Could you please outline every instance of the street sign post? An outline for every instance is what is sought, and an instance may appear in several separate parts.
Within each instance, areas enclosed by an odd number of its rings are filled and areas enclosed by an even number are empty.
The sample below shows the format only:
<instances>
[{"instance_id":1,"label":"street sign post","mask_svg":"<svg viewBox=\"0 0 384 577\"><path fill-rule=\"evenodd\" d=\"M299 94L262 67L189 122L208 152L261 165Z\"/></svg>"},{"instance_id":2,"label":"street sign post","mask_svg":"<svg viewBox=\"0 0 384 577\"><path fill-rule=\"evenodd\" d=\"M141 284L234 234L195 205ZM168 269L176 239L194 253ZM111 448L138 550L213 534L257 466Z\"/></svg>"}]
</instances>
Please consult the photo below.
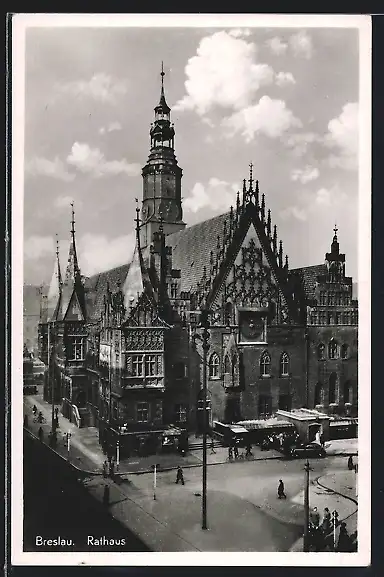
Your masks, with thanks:
<instances>
[{"instance_id":1,"label":"street sign post","mask_svg":"<svg viewBox=\"0 0 384 577\"><path fill-rule=\"evenodd\" d=\"M152 467L154 472L153 485L153 499L156 500L156 496L157 478L157 467L159 467L159 464L157 463L155 464L153 464Z\"/></svg>"}]
</instances>

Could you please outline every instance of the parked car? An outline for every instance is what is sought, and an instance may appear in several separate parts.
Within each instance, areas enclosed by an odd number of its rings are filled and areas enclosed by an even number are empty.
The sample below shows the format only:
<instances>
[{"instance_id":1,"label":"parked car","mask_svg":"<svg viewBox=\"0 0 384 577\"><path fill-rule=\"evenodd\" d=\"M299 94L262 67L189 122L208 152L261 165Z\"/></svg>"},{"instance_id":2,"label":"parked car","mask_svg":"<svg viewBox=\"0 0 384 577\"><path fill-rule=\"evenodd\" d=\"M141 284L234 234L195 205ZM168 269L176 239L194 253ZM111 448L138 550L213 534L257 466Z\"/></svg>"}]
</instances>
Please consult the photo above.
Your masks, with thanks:
<instances>
[{"instance_id":1,"label":"parked car","mask_svg":"<svg viewBox=\"0 0 384 577\"><path fill-rule=\"evenodd\" d=\"M317 443L311 443L307 444L301 443L302 444L297 444L291 447L291 452L290 450L291 457L295 458L306 457L320 457L322 458L326 456L326 451L322 446Z\"/></svg>"}]
</instances>

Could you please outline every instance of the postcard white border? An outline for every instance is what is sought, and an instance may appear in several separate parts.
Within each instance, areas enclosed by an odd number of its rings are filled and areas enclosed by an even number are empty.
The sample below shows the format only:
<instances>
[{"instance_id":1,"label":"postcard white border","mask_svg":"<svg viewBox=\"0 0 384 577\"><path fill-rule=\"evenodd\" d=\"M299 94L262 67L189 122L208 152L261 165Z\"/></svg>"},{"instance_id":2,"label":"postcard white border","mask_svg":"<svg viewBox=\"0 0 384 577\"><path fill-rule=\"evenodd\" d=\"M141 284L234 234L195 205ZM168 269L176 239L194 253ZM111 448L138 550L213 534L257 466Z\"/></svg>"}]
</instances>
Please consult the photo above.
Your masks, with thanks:
<instances>
[{"instance_id":1,"label":"postcard white border","mask_svg":"<svg viewBox=\"0 0 384 577\"><path fill-rule=\"evenodd\" d=\"M11 360L12 364L11 387L11 455L11 564L16 565L36 565L159 566L168 565L255 566L367 566L370 562L371 526L370 522L371 500L370 484L371 456L371 393L369 384L371 380L371 174L371 17L363 15L289 15L223 14L208 15L194 14L73 14L18 14L13 17L12 27L12 247ZM24 107L25 31L29 26L50 27L200 27L204 28L229 27L355 28L359 30L360 45L359 162L358 284L359 288L359 440L359 488L359 509L358 520L359 552L346 554L322 553L259 553L255 552L227 553L192 552L188 553L33 553L22 551L23 515L22 455L23 448L22 425L23 412L22 377L23 323L23 211Z\"/></svg>"}]
</instances>

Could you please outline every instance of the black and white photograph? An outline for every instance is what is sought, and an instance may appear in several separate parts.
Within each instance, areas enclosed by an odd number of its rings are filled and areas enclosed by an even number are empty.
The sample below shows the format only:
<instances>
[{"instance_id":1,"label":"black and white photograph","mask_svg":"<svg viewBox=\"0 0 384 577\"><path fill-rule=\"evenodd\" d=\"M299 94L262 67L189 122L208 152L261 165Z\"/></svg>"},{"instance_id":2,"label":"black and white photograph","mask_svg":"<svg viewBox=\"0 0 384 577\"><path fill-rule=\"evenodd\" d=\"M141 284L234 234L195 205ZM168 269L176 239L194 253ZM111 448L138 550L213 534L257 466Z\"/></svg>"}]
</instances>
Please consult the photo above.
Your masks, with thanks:
<instances>
[{"instance_id":1,"label":"black and white photograph","mask_svg":"<svg viewBox=\"0 0 384 577\"><path fill-rule=\"evenodd\" d=\"M184 565L368 565L370 561L370 222L371 200L370 151L371 22L369 16L317 15L121 15L21 14L14 16L12 38L12 424L11 469L12 563L43 565Z\"/></svg>"}]
</instances>

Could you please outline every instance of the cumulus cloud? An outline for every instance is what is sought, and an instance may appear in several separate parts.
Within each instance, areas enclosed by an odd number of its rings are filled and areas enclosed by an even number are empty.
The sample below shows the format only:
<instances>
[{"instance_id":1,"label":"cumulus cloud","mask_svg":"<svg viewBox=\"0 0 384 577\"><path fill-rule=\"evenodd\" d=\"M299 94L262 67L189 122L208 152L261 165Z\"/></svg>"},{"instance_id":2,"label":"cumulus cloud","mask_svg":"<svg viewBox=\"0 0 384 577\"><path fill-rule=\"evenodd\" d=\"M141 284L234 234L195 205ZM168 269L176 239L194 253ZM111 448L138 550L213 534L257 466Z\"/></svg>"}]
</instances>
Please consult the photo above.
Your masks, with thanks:
<instances>
[{"instance_id":1,"label":"cumulus cloud","mask_svg":"<svg viewBox=\"0 0 384 577\"><path fill-rule=\"evenodd\" d=\"M175 105L174 110L181 110L188 109L195 110L202 116L215 106L226 108L240 109L250 105L253 96L261 87L272 83L274 78L273 70L269 65L256 63L256 45L224 31L220 31L202 39L197 50L197 54L189 59L185 69L187 79L185 83L186 95Z\"/></svg>"},{"instance_id":2,"label":"cumulus cloud","mask_svg":"<svg viewBox=\"0 0 384 577\"><path fill-rule=\"evenodd\" d=\"M280 55L285 54L288 48L288 44L285 42L279 37L274 37L270 39L269 38L266 42L267 47L268 46L272 53L276 55Z\"/></svg>"},{"instance_id":3,"label":"cumulus cloud","mask_svg":"<svg viewBox=\"0 0 384 577\"><path fill-rule=\"evenodd\" d=\"M291 218L298 220L303 222L307 220L307 211L303 208L301 208L297 206L290 206L281 211L280 210L280 215L283 220L287 220Z\"/></svg>"},{"instance_id":4,"label":"cumulus cloud","mask_svg":"<svg viewBox=\"0 0 384 577\"><path fill-rule=\"evenodd\" d=\"M55 250L53 237L49 236L32 235L28 237L24 240L24 257L29 260L38 260L43 258L49 255L53 255Z\"/></svg>"},{"instance_id":5,"label":"cumulus cloud","mask_svg":"<svg viewBox=\"0 0 384 577\"><path fill-rule=\"evenodd\" d=\"M297 127L301 126L300 120L295 117L284 101L272 99L268 96L263 96L257 104L245 108L235 113L230 117L223 120L222 124L228 131L228 135L232 136L237 133L241 133L247 142L251 141L258 132L272 138L277 138L282 136L282 134L292 127Z\"/></svg>"},{"instance_id":6,"label":"cumulus cloud","mask_svg":"<svg viewBox=\"0 0 384 577\"><path fill-rule=\"evenodd\" d=\"M289 44L295 56L299 57L303 57L307 59L311 58L313 51L312 38L304 31L302 30L297 33L293 35L289 38Z\"/></svg>"},{"instance_id":7,"label":"cumulus cloud","mask_svg":"<svg viewBox=\"0 0 384 577\"><path fill-rule=\"evenodd\" d=\"M66 182L70 182L75 179L75 175L67 171L65 164L57 156L53 161L43 157L34 157L25 163L25 169L26 173L35 176L44 176L54 178Z\"/></svg>"},{"instance_id":8,"label":"cumulus cloud","mask_svg":"<svg viewBox=\"0 0 384 577\"><path fill-rule=\"evenodd\" d=\"M78 98L90 98L96 101L109 104L116 104L119 98L127 93L128 87L126 81L115 79L104 73L98 73L88 80L81 80L64 83L57 83L54 88L56 95L69 95Z\"/></svg>"},{"instance_id":9,"label":"cumulus cloud","mask_svg":"<svg viewBox=\"0 0 384 577\"><path fill-rule=\"evenodd\" d=\"M236 38L241 37L247 37L251 35L251 30L248 28L237 28L229 31L229 34L234 37Z\"/></svg>"},{"instance_id":10,"label":"cumulus cloud","mask_svg":"<svg viewBox=\"0 0 384 577\"><path fill-rule=\"evenodd\" d=\"M99 129L99 133L102 134L118 131L122 130L122 126L119 122L115 121L116 122L111 122L106 126L104 126Z\"/></svg>"},{"instance_id":11,"label":"cumulus cloud","mask_svg":"<svg viewBox=\"0 0 384 577\"><path fill-rule=\"evenodd\" d=\"M79 238L78 245L79 261L83 275L89 275L118 266L127 262L131 259L135 241L135 237L134 233L123 235L113 238L109 238L105 235L87 233Z\"/></svg>"},{"instance_id":12,"label":"cumulus cloud","mask_svg":"<svg viewBox=\"0 0 384 577\"><path fill-rule=\"evenodd\" d=\"M322 187L316 191L315 198L315 202L317 206L325 207L329 207L339 205L347 200L347 196L345 192L343 192L337 184L329 188Z\"/></svg>"},{"instance_id":13,"label":"cumulus cloud","mask_svg":"<svg viewBox=\"0 0 384 577\"><path fill-rule=\"evenodd\" d=\"M276 82L277 85L282 87L291 84L296 84L295 78L293 77L292 73L288 72L281 72L277 73L275 78Z\"/></svg>"},{"instance_id":14,"label":"cumulus cloud","mask_svg":"<svg viewBox=\"0 0 384 577\"><path fill-rule=\"evenodd\" d=\"M358 140L358 103L348 103L343 106L342 111L338 117L331 120L328 125L328 132L325 136L324 140L324 144L336 152L330 156L329 163L331 166L344 168L348 170L357 168Z\"/></svg>"},{"instance_id":15,"label":"cumulus cloud","mask_svg":"<svg viewBox=\"0 0 384 577\"><path fill-rule=\"evenodd\" d=\"M313 180L315 180L319 177L320 173L318 169L307 164L304 169L293 169L291 172L291 181L298 181L305 184Z\"/></svg>"},{"instance_id":16,"label":"cumulus cloud","mask_svg":"<svg viewBox=\"0 0 384 577\"><path fill-rule=\"evenodd\" d=\"M294 155L298 157L302 157L307 151L310 144L320 141L322 139L316 133L312 132L303 132L301 133L295 133L284 135L283 141L286 146L291 149Z\"/></svg>"},{"instance_id":17,"label":"cumulus cloud","mask_svg":"<svg viewBox=\"0 0 384 577\"><path fill-rule=\"evenodd\" d=\"M97 148L92 148L86 143L75 142L72 147L71 152L67 158L67 162L75 167L80 171L91 175L97 178L104 176L111 175L125 174L128 176L137 176L141 171L140 165L136 163L130 165L125 159L117 160L106 160L103 153Z\"/></svg>"},{"instance_id":18,"label":"cumulus cloud","mask_svg":"<svg viewBox=\"0 0 384 577\"><path fill-rule=\"evenodd\" d=\"M200 181L196 183L192 189L190 196L185 199L183 205L186 210L195 213L204 208L209 208L216 211L228 210L230 206L234 204L235 193L238 189L238 186L219 179L213 176L205 187Z\"/></svg>"}]
</instances>

